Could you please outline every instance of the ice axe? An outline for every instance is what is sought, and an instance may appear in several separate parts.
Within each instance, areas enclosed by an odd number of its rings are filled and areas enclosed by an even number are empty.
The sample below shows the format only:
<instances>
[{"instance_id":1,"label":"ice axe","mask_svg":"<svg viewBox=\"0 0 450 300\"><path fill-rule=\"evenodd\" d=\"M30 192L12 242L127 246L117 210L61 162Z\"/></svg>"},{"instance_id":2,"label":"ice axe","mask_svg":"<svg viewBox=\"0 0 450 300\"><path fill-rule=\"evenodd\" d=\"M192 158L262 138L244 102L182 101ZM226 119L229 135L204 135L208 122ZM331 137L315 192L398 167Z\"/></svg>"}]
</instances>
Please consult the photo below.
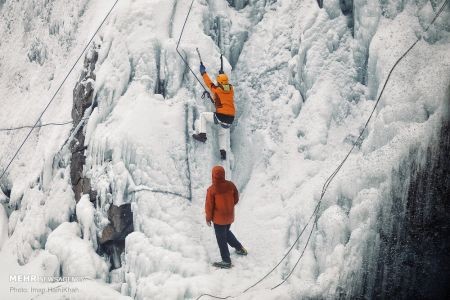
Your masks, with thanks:
<instances>
[{"instance_id":1,"label":"ice axe","mask_svg":"<svg viewBox=\"0 0 450 300\"><path fill-rule=\"evenodd\" d=\"M205 89L205 90L200 98L205 99L206 96L214 105L214 102L209 92ZM200 61L200 64L203 65L203 63L200 52L198 48L196 48L197 53Z\"/></svg>"},{"instance_id":2,"label":"ice axe","mask_svg":"<svg viewBox=\"0 0 450 300\"><path fill-rule=\"evenodd\" d=\"M223 65L223 54L221 51L220 59L221 63L221 67L219 71L219 74L224 74Z\"/></svg>"},{"instance_id":3,"label":"ice axe","mask_svg":"<svg viewBox=\"0 0 450 300\"><path fill-rule=\"evenodd\" d=\"M219 71L219 74L224 74L223 65L223 54L221 51L220 59L221 63L221 67ZM196 48L197 53L201 64L203 65L203 63L200 52L198 48Z\"/></svg>"},{"instance_id":4,"label":"ice axe","mask_svg":"<svg viewBox=\"0 0 450 300\"><path fill-rule=\"evenodd\" d=\"M177 52L181 59L192 74L194 77L199 83L203 89L204 91L202 95L202 99L206 97L208 97L213 103L213 101L210 94L205 87L198 77L189 65L188 61L187 60L180 52L178 48L179 48L182 36L183 36L185 26L188 20L192 7L194 3L194 0L192 0L192 1L187 14L182 28L180 34L177 44L176 48L176 52ZM197 51L200 57L200 55L198 49L197 50Z\"/></svg>"},{"instance_id":5,"label":"ice axe","mask_svg":"<svg viewBox=\"0 0 450 300\"><path fill-rule=\"evenodd\" d=\"M201 64L203 65L203 61L202 60L201 55L198 48L196 48L197 53Z\"/></svg>"}]
</instances>

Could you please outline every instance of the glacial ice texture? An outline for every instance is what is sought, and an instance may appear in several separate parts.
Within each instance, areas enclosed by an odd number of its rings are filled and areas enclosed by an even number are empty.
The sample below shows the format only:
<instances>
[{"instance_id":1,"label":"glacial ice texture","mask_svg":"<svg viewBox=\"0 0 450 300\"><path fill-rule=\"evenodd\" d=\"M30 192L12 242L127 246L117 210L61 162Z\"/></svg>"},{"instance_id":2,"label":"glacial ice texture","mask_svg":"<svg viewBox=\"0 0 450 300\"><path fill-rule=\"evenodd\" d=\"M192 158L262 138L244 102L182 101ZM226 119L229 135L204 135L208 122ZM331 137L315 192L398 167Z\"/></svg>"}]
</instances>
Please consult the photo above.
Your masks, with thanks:
<instances>
[{"instance_id":1,"label":"glacial ice texture","mask_svg":"<svg viewBox=\"0 0 450 300\"><path fill-rule=\"evenodd\" d=\"M227 272L209 267L219 256L213 232L204 223L203 209L204 193L210 182L210 168L219 162L215 130L208 131L208 144L198 145L190 139L200 112L212 110L211 105L200 98L202 89L174 51L190 2L179 0L139 0L120 3L95 40L98 52L93 106L85 129L86 163L83 170L97 193L95 208L85 197L76 204L71 187L67 148L62 148L70 134L71 126L38 128L33 134L2 182L0 197L5 213L0 212L0 259L9 270L49 275L84 274L92 278L78 298L95 297L99 290L112 299L121 295L139 299L192 299L205 292L221 295L240 292L273 267L290 247L316 207L324 181L341 161L359 134L392 65L428 25L443 1L290 0L268 1L195 1L179 49L196 72L199 61L194 48L199 47L208 72L213 76L218 72L220 51L225 55L225 69L236 89L237 119L231 130L231 145L227 177L234 181L242 193L233 230L251 254L246 258L232 257L235 267ZM443 158L448 151L448 111L450 72L450 9L448 5L429 31L394 71L364 138L328 190L318 214L318 222L303 257L289 281L277 290L269 290L290 272L307 241L303 237L289 256L268 279L241 298L258 299L388 297L404 298L426 292L440 297L450 285L426 275L438 270L448 275L448 232L448 169ZM113 1L53 1L0 1L0 80L2 128L25 125L34 121L66 71ZM135 231L126 238L121 268L109 272L109 259L96 253L96 239L108 222L106 216L109 206L131 203ZM81 71L79 66L41 122L70 120L73 89ZM2 168L26 134L24 130L10 133L0 132L0 161ZM422 242L434 245L420 252ZM422 291L406 287L414 285L424 287ZM441 226L434 237L428 233ZM71 245L72 251L59 245Z\"/></svg>"}]
</instances>

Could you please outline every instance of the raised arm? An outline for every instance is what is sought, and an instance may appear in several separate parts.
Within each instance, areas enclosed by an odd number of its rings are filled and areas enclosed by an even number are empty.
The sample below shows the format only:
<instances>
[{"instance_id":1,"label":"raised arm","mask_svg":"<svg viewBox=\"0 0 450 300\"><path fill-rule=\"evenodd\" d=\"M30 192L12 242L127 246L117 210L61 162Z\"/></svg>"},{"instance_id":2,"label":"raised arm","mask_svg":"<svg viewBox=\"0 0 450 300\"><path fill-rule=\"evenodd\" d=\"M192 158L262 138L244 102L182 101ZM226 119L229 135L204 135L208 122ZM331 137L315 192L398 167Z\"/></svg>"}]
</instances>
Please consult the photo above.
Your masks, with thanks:
<instances>
[{"instance_id":1,"label":"raised arm","mask_svg":"<svg viewBox=\"0 0 450 300\"><path fill-rule=\"evenodd\" d=\"M216 87L212 81L211 80L208 74L206 72L202 74L202 76L204 80L206 86L213 92Z\"/></svg>"},{"instance_id":2,"label":"raised arm","mask_svg":"<svg viewBox=\"0 0 450 300\"><path fill-rule=\"evenodd\" d=\"M212 81L211 80L208 74L207 74L205 66L202 63L200 66L200 72L202 76L206 86L212 91L210 92L214 92L214 90L216 87Z\"/></svg>"}]
</instances>

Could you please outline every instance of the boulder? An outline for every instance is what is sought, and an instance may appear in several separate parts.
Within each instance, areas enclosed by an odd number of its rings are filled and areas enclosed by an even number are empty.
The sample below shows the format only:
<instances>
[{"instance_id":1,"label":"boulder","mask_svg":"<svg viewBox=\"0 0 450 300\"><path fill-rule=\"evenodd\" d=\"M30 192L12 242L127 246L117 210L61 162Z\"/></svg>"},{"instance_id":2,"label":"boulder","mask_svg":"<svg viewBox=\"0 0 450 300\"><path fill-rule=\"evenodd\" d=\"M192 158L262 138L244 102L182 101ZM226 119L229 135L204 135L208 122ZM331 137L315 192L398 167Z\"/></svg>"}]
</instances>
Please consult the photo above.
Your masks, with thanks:
<instances>
[{"instance_id":1,"label":"boulder","mask_svg":"<svg viewBox=\"0 0 450 300\"><path fill-rule=\"evenodd\" d=\"M104 244L110 241L118 241L125 240L126 236L130 233L134 231L133 222L133 214L131 210L131 204L127 203L120 206L111 205L108 211L108 217L110 224L105 227L102 232L102 235L100 239L100 244Z\"/></svg>"},{"instance_id":2,"label":"boulder","mask_svg":"<svg viewBox=\"0 0 450 300\"><path fill-rule=\"evenodd\" d=\"M133 214L131 210L131 204L124 204L120 206L111 205L108 211L108 218L110 222L103 230L99 240L100 246L100 251L107 254L110 258L111 264L111 269L116 269L121 267L120 257L125 247L125 239L127 235L134 231L133 222Z\"/></svg>"}]
</instances>

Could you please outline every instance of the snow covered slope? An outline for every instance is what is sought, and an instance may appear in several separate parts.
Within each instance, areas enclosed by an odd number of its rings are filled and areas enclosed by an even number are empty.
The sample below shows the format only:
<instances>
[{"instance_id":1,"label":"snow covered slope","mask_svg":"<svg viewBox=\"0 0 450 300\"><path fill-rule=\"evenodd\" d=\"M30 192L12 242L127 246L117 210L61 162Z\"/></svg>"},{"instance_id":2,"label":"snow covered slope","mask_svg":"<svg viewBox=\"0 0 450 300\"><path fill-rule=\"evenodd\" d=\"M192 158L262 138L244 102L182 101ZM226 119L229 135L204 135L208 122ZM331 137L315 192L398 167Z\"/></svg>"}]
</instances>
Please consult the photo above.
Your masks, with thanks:
<instances>
[{"instance_id":1,"label":"snow covered slope","mask_svg":"<svg viewBox=\"0 0 450 300\"><path fill-rule=\"evenodd\" d=\"M218 271L209 265L220 257L213 232L204 222L203 205L212 166L220 163L214 130L205 145L191 141L199 113L213 108L200 98L202 89L174 50L190 4L189 0L139 0L120 1L94 41L99 55L95 67L93 103L86 111L87 122L83 126L85 164L82 170L96 196L92 205L85 194L77 204L72 189L69 147L64 147L75 128L68 126L47 126L35 130L1 182L0 232L1 264L8 266L1 273L0 295L25 300L37 294L11 292L8 276L15 273L57 276L88 276L90 281L65 285L79 290L70 296L76 299L119 299L195 299L204 292L220 296L239 295L239 299L282 299L375 297L386 280L381 274L386 239L395 229L393 204L407 208L406 191L413 180L412 164L426 168L427 149L441 140L441 128L448 119L450 91L450 4L394 72L361 144L357 147L326 193L308 245L297 267L295 263L305 247L312 222L292 252L267 279L244 294L239 294L273 268L293 243L315 209L324 182L348 152L366 122L391 66L425 30L444 1L426 0L394 1L234 0L199 0L194 3L179 49L196 72L199 62L194 48L199 48L210 75L218 73L220 50L227 58L225 69L236 89L237 119L232 128L228 178L236 182L241 193L233 231L249 251L248 258L232 256L234 269ZM1 128L32 124L99 23L115 1L18 1L0 1L0 58ZM108 221L108 208L131 203L134 231L126 237L124 253L113 259L122 266L110 272L111 261L96 243ZM74 87L83 67L80 63L41 122L70 121ZM6 165L28 130L0 132L0 169ZM290 280L275 290L270 290L296 266Z\"/></svg>"}]
</instances>

